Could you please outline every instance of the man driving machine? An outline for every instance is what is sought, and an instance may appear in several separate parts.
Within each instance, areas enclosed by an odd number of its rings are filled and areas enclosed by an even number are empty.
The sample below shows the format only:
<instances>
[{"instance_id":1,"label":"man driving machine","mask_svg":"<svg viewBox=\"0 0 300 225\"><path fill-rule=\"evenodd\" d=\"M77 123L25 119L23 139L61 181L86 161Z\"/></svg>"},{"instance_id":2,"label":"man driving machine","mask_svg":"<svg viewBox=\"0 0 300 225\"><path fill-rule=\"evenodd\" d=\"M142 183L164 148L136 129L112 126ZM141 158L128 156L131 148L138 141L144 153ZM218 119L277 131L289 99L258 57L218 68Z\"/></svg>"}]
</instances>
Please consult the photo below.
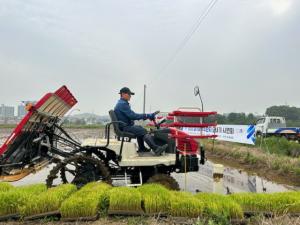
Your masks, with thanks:
<instances>
[{"instance_id":1,"label":"man driving machine","mask_svg":"<svg viewBox=\"0 0 300 225\"><path fill-rule=\"evenodd\" d=\"M123 87L119 92L120 98L115 106L114 111L118 120L122 122L119 125L120 130L126 132L132 133L136 136L139 148L138 152L148 152L149 150L145 147L144 142L146 142L148 146L152 149L157 156L161 155L167 148L168 144L161 146L157 145L154 141L152 136L148 133L146 129L141 126L134 125L134 120L144 120L149 119L154 121L156 113L146 114L139 114L134 112L131 108L129 103L131 96L135 94L127 87Z\"/></svg>"}]
</instances>

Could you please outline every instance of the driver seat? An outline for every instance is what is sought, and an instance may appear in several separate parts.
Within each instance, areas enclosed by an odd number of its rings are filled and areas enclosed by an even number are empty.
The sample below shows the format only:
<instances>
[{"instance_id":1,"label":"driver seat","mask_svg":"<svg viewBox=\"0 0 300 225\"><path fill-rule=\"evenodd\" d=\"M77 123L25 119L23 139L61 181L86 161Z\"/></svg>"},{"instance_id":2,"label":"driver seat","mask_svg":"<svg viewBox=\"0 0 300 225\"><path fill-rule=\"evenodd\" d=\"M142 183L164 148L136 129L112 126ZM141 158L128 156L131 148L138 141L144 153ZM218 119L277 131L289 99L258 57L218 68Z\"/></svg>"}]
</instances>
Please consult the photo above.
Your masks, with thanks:
<instances>
[{"instance_id":1,"label":"driver seat","mask_svg":"<svg viewBox=\"0 0 300 225\"><path fill-rule=\"evenodd\" d=\"M118 140L120 140L124 138L128 138L128 142L130 142L132 138L136 138L136 135L132 133L128 132L121 131L119 127L119 124L123 123L122 121L118 121L117 117L114 111L115 110L110 110L109 113L110 118L113 125L114 131L116 135Z\"/></svg>"}]
</instances>

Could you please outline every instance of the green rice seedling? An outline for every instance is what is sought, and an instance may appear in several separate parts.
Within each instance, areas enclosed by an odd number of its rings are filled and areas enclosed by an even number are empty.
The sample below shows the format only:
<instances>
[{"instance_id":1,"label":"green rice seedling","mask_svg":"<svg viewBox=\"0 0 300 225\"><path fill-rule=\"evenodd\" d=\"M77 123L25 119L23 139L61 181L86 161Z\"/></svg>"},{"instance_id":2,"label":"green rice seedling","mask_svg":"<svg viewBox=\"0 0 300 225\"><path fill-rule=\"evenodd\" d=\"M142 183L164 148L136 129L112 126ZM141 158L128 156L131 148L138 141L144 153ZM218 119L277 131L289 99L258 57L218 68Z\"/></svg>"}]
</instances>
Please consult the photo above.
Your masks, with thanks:
<instances>
[{"instance_id":1,"label":"green rice seedling","mask_svg":"<svg viewBox=\"0 0 300 225\"><path fill-rule=\"evenodd\" d=\"M101 187L103 186L104 188L106 183L100 182L91 182L83 186L80 190L81 193L82 190L86 190L90 191L88 190L93 190L95 188ZM107 184L106 186L109 187L111 186Z\"/></svg>"},{"instance_id":2,"label":"green rice seedling","mask_svg":"<svg viewBox=\"0 0 300 225\"><path fill-rule=\"evenodd\" d=\"M24 203L27 199L27 195L21 193L23 192L17 191L9 191L7 192L1 192L0 195L0 216L3 216L12 214L16 214L20 211L18 211L18 207L24 204Z\"/></svg>"},{"instance_id":3,"label":"green rice seedling","mask_svg":"<svg viewBox=\"0 0 300 225\"><path fill-rule=\"evenodd\" d=\"M20 212L22 216L28 216L55 211L59 210L61 203L77 190L76 186L72 184L64 184L62 185L48 189L47 191L42 193L38 195L33 196L30 200L25 203L23 207L20 208Z\"/></svg>"},{"instance_id":4,"label":"green rice seedling","mask_svg":"<svg viewBox=\"0 0 300 225\"><path fill-rule=\"evenodd\" d=\"M46 191L46 186L43 184L37 184L35 185L30 185L13 188L5 192L0 192L0 216L3 216L13 214L17 214L20 212L20 208L36 195L37 195L45 191Z\"/></svg>"},{"instance_id":5,"label":"green rice seedling","mask_svg":"<svg viewBox=\"0 0 300 225\"><path fill-rule=\"evenodd\" d=\"M257 212L261 211L262 212L266 212L270 210L270 204L269 200L266 195L266 194L245 193L238 193L236 194L230 195L230 198L237 202L239 204L240 204L244 212Z\"/></svg>"},{"instance_id":6,"label":"green rice seedling","mask_svg":"<svg viewBox=\"0 0 300 225\"><path fill-rule=\"evenodd\" d=\"M0 192L3 192L8 191L13 188L15 187L9 183L5 182L0 182Z\"/></svg>"},{"instance_id":7,"label":"green rice seedling","mask_svg":"<svg viewBox=\"0 0 300 225\"><path fill-rule=\"evenodd\" d=\"M263 194L244 193L234 194L230 196L233 200L240 204L244 211L261 212L269 212L274 213L278 215L292 212L295 213L299 213L300 211L299 204L300 200L300 196L299 192L284 192L286 193Z\"/></svg>"},{"instance_id":8,"label":"green rice seedling","mask_svg":"<svg viewBox=\"0 0 300 225\"><path fill-rule=\"evenodd\" d=\"M22 192L25 192L32 195L37 195L41 193L46 191L47 189L46 185L44 184L34 184L32 185L25 185L16 187L15 189Z\"/></svg>"},{"instance_id":9,"label":"green rice seedling","mask_svg":"<svg viewBox=\"0 0 300 225\"><path fill-rule=\"evenodd\" d=\"M90 217L96 216L98 212L98 207L99 203L97 199L97 195L92 194L90 195L89 195L85 198L78 198L72 197L63 203L60 209L61 214L63 219L64 218L71 218Z\"/></svg>"},{"instance_id":10,"label":"green rice seedling","mask_svg":"<svg viewBox=\"0 0 300 225\"><path fill-rule=\"evenodd\" d=\"M285 192L283 193L277 193L271 194L268 196L270 200L269 201L273 203L271 204L270 205L270 211L275 213L278 215L280 215L288 213L300 213L300 196L299 192Z\"/></svg>"},{"instance_id":11,"label":"green rice seedling","mask_svg":"<svg viewBox=\"0 0 300 225\"><path fill-rule=\"evenodd\" d=\"M108 207L108 190L112 187L105 183L100 183L94 182L88 184L83 187L77 192L76 192L63 202L60 208L60 211L63 218L69 218L90 217L95 216L99 212L105 212Z\"/></svg>"},{"instance_id":12,"label":"green rice seedling","mask_svg":"<svg viewBox=\"0 0 300 225\"><path fill-rule=\"evenodd\" d=\"M298 191L296 192L290 192L290 197L292 197L296 200L295 201L290 203L287 208L288 208L288 212L291 213L300 213L300 192Z\"/></svg>"},{"instance_id":13,"label":"green rice seedling","mask_svg":"<svg viewBox=\"0 0 300 225\"><path fill-rule=\"evenodd\" d=\"M117 211L136 212L142 212L141 203L142 199L142 195L141 194L136 188L124 187L118 187L111 189L109 192L109 210L112 211Z\"/></svg>"},{"instance_id":14,"label":"green rice seedling","mask_svg":"<svg viewBox=\"0 0 300 225\"><path fill-rule=\"evenodd\" d=\"M202 202L198 199L194 197L191 193L184 192L180 192L173 191L171 194L170 202L171 202L170 206L170 210L169 212L172 216L179 217L188 217L195 218L201 216L203 213L204 207L204 203Z\"/></svg>"},{"instance_id":15,"label":"green rice seedling","mask_svg":"<svg viewBox=\"0 0 300 225\"><path fill-rule=\"evenodd\" d=\"M217 217L221 216L225 217L229 219L239 219L243 218L243 211L241 207L241 206L231 199L226 196L218 194L212 193L200 193L195 195L195 197L204 203L204 211L206 216L209 217Z\"/></svg>"},{"instance_id":16,"label":"green rice seedling","mask_svg":"<svg viewBox=\"0 0 300 225\"><path fill-rule=\"evenodd\" d=\"M80 191L75 195L78 197L83 197L83 198L88 194L92 192L98 193L97 194L102 200L102 197L104 201L101 201L102 206L103 210L105 207L107 210L109 202L109 197L107 191L112 188L109 184L100 182L91 182L80 189ZM105 193L102 193L103 192Z\"/></svg>"},{"instance_id":17,"label":"green rice seedling","mask_svg":"<svg viewBox=\"0 0 300 225\"><path fill-rule=\"evenodd\" d=\"M169 190L163 186L158 184L152 183L154 184L147 184L142 186L138 188L138 190L142 195L142 204L144 209L146 213L151 214L166 213L169 211L170 207L170 198L171 194Z\"/></svg>"}]
</instances>

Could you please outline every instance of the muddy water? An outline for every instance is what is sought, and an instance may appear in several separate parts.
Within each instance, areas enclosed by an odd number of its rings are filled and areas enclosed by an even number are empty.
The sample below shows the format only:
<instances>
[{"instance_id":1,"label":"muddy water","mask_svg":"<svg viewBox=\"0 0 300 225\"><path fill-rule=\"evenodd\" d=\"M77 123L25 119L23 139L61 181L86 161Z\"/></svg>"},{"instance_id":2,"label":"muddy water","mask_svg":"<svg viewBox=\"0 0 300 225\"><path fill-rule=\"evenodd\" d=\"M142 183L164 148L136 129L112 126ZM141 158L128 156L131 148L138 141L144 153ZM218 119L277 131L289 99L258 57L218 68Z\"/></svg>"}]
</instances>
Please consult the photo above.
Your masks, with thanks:
<instances>
[{"instance_id":1,"label":"muddy water","mask_svg":"<svg viewBox=\"0 0 300 225\"><path fill-rule=\"evenodd\" d=\"M182 190L186 190L190 192L211 192L223 194L227 194L241 192L255 192L260 193L264 192L268 193L277 192L282 192L291 190L295 190L298 188L290 186L281 184L277 184L273 182L264 179L255 175L250 175L243 171L228 167L219 164L215 164L211 161L207 161L205 165L201 166L199 172L195 172L186 174L173 174L173 175L179 183Z\"/></svg>"},{"instance_id":2,"label":"muddy water","mask_svg":"<svg viewBox=\"0 0 300 225\"><path fill-rule=\"evenodd\" d=\"M212 192L226 194L240 192L265 192L269 193L274 192L281 192L298 189L298 188L281 184L277 184L263 179L255 175L250 175L243 171L228 167L219 164L215 164L208 160L205 165L201 165L199 172L196 172L184 174L171 174L178 182L181 189L191 192ZM49 166L40 171L35 174L32 174L19 181L12 183L17 186L21 185L45 182L47 176L53 165L49 165ZM86 138L97 137L103 137L103 130L93 129L72 129L67 131L76 139L81 140ZM0 146L6 140L7 136L11 133L12 129L0 129ZM124 185L124 182L118 181L117 185Z\"/></svg>"}]
</instances>

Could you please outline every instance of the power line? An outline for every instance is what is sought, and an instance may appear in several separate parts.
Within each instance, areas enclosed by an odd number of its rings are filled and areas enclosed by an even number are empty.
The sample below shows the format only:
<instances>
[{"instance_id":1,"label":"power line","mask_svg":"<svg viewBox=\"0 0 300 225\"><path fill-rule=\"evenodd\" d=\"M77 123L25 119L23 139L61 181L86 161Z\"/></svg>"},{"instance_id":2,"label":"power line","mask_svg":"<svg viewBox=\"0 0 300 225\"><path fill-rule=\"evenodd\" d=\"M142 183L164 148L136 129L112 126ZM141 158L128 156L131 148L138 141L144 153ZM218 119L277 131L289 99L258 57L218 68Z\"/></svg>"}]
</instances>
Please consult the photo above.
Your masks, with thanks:
<instances>
[{"instance_id":1,"label":"power line","mask_svg":"<svg viewBox=\"0 0 300 225\"><path fill-rule=\"evenodd\" d=\"M173 54L169 59L165 65L164 65L159 73L160 73L164 72L173 61L180 52L186 45L198 29L204 20L205 19L216 4L219 1L217 0L211 0L210 2L203 13L201 14L196 23L183 40L179 45Z\"/></svg>"}]
</instances>

